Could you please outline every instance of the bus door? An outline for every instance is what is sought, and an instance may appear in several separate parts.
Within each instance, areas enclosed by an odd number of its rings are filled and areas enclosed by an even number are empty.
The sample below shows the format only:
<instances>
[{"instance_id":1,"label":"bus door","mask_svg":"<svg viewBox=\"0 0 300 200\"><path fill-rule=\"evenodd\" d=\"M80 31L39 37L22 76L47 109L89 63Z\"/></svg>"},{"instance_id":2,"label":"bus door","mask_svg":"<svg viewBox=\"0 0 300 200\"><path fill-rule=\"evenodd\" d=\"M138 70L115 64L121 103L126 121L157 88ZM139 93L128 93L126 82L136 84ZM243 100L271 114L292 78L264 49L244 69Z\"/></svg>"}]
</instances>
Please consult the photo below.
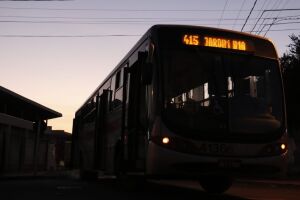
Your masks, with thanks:
<instances>
[{"instance_id":1,"label":"bus door","mask_svg":"<svg viewBox=\"0 0 300 200\"><path fill-rule=\"evenodd\" d=\"M137 61L132 65L128 71L127 75L126 88L126 110L124 123L125 133L125 158L128 162L128 171L138 171L144 169L144 163L142 154L144 147L145 126L143 121L143 116L146 115L145 94L145 86L141 82L141 69Z\"/></svg>"},{"instance_id":2,"label":"bus door","mask_svg":"<svg viewBox=\"0 0 300 200\"><path fill-rule=\"evenodd\" d=\"M96 122L95 127L96 125L95 132L95 163L95 169L104 170L105 170L105 166L107 158L107 155L105 146L107 138L106 133L107 135L106 126L105 128L106 120L106 115L109 108L109 103L111 96L111 90L103 90L103 93L99 96L97 96L97 107Z\"/></svg>"}]
</instances>

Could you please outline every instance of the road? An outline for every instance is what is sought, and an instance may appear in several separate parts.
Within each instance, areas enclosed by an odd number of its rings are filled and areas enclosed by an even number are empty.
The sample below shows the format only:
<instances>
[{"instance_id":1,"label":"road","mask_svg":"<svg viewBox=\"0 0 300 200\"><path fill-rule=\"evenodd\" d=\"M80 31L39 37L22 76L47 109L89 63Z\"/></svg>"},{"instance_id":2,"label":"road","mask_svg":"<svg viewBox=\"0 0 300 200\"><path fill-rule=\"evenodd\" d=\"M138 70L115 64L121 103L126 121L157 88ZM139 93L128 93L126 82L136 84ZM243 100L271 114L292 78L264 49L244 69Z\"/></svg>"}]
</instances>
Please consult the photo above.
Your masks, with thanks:
<instances>
[{"instance_id":1,"label":"road","mask_svg":"<svg viewBox=\"0 0 300 200\"><path fill-rule=\"evenodd\" d=\"M300 180L288 181L259 180L237 180L230 189L220 196L220 199L226 199L226 197L233 197L237 199L265 200L300 200ZM201 187L197 182L193 181L161 181L160 184L171 185L175 187L181 187L199 191L200 194L203 191Z\"/></svg>"},{"instance_id":2,"label":"road","mask_svg":"<svg viewBox=\"0 0 300 200\"><path fill-rule=\"evenodd\" d=\"M296 184L292 183L283 183L285 182L278 184L277 182L273 183L272 181L269 181L264 183L262 182L241 182L234 184L235 185L226 192L226 193L232 195L239 196L247 199L276 200L299 200L300 198L300 181L297 181Z\"/></svg>"},{"instance_id":3,"label":"road","mask_svg":"<svg viewBox=\"0 0 300 200\"><path fill-rule=\"evenodd\" d=\"M232 188L222 195L214 195L208 194L202 190L200 186L196 182L190 181L161 181L150 182L145 185L144 189L134 190L126 190L118 184L113 179L103 179L91 182L82 181L75 179L59 177L53 178L34 178L0 179L0 200L18 200L22 199L39 200L51 200L70 199L74 200L91 199L107 199L111 200L126 199L130 199L157 200L161 199L184 200L204 199L217 200L230 200L228 199L239 200L252 199L259 200L284 200L298 200L300 195L300 185L286 184L263 183L255 182L239 181L234 184Z\"/></svg>"}]
</instances>

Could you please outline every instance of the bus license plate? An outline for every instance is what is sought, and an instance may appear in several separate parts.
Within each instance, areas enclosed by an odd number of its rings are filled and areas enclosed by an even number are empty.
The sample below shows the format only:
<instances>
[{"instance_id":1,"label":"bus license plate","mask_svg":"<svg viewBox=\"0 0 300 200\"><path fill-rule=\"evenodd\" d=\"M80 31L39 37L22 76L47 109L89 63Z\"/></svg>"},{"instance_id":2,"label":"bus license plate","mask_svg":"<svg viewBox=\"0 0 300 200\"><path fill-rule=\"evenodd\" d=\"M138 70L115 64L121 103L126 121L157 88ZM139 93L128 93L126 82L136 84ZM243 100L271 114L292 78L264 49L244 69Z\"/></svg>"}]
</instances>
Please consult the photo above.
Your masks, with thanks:
<instances>
[{"instance_id":1,"label":"bus license plate","mask_svg":"<svg viewBox=\"0 0 300 200\"><path fill-rule=\"evenodd\" d=\"M219 167L224 168L239 168L241 165L241 161L239 160L225 159L219 160L219 164L218 162Z\"/></svg>"},{"instance_id":2,"label":"bus license plate","mask_svg":"<svg viewBox=\"0 0 300 200\"><path fill-rule=\"evenodd\" d=\"M230 155L234 152L233 147L233 146L222 143L200 143L202 144L198 145L198 151L202 153L212 154L223 155Z\"/></svg>"}]
</instances>

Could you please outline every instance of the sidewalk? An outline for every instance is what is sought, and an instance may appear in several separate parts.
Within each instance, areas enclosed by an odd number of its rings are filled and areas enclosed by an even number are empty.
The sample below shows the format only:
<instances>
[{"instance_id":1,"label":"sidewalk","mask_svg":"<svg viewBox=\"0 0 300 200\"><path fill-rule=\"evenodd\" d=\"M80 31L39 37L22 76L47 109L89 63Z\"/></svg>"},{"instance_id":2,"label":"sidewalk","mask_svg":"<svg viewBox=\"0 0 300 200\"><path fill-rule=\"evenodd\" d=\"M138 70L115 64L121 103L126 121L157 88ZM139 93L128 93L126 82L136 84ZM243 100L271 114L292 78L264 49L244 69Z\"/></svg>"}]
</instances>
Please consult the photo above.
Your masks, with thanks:
<instances>
[{"instance_id":1,"label":"sidewalk","mask_svg":"<svg viewBox=\"0 0 300 200\"><path fill-rule=\"evenodd\" d=\"M269 178L271 179L265 178L267 179L237 179L237 182L243 183L260 184L276 185L280 186L291 187L289 186L296 187L300 187L300 172L296 167L295 169L289 170L289 171L286 177L281 179L277 178L279 179L273 178L275 179Z\"/></svg>"},{"instance_id":2,"label":"sidewalk","mask_svg":"<svg viewBox=\"0 0 300 200\"><path fill-rule=\"evenodd\" d=\"M290 180L286 179L282 180L274 179L275 180L267 179L239 179L235 181L239 183L250 184L257 184L274 186L289 187L300 187L300 179L296 180Z\"/></svg>"},{"instance_id":3,"label":"sidewalk","mask_svg":"<svg viewBox=\"0 0 300 200\"><path fill-rule=\"evenodd\" d=\"M15 179L43 179L54 178L58 178L71 177L71 171L63 170L59 170L61 171L41 171L34 173L35 172L21 173L10 173L0 174L0 180Z\"/></svg>"}]
</instances>

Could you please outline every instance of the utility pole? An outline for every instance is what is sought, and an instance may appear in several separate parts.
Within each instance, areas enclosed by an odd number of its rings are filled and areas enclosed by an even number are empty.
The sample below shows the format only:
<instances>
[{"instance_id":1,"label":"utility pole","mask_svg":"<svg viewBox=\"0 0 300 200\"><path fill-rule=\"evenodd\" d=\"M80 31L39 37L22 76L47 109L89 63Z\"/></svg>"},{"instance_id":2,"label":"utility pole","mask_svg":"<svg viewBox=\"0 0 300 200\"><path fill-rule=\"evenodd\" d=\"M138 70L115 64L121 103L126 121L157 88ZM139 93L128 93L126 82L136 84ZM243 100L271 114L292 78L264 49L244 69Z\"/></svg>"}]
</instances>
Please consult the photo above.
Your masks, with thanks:
<instances>
[{"instance_id":1,"label":"utility pole","mask_svg":"<svg viewBox=\"0 0 300 200\"><path fill-rule=\"evenodd\" d=\"M41 120L39 119L36 123L37 123L36 136L35 134L34 147L33 164L33 171L35 177L37 175L38 167L38 155L39 147L39 143L41 128Z\"/></svg>"}]
</instances>

